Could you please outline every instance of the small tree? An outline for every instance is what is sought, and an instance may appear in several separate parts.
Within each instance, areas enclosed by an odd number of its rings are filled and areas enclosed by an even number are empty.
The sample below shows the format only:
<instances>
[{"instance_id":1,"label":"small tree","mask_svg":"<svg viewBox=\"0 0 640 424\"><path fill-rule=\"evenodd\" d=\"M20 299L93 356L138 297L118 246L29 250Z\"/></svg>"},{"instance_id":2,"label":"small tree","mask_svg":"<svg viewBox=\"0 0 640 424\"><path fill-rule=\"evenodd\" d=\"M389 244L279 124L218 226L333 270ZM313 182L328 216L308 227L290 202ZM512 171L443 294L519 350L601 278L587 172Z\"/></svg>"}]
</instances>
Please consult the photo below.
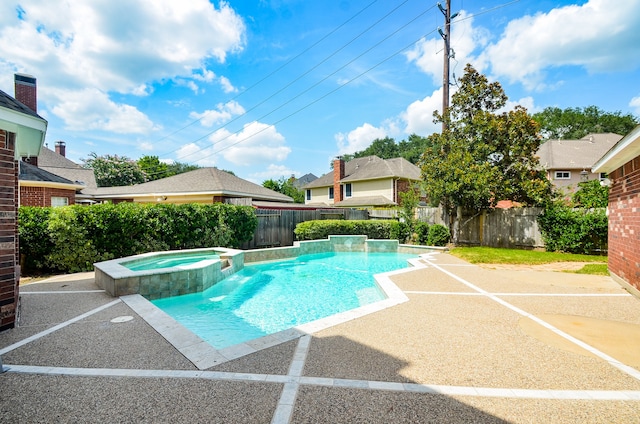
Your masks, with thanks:
<instances>
[{"instance_id":1,"label":"small tree","mask_svg":"<svg viewBox=\"0 0 640 424\"><path fill-rule=\"evenodd\" d=\"M88 159L82 159L85 168L93 168L97 184L100 187L125 186L146 182L146 176L136 161L130 159L125 156L111 155L98 156L95 152L91 152Z\"/></svg>"},{"instance_id":2,"label":"small tree","mask_svg":"<svg viewBox=\"0 0 640 424\"><path fill-rule=\"evenodd\" d=\"M293 198L295 203L304 203L304 195L303 191L298 189L292 184L291 180L282 177L277 181L272 179L266 180L262 183L263 187L264 187L283 194Z\"/></svg>"},{"instance_id":3,"label":"small tree","mask_svg":"<svg viewBox=\"0 0 640 424\"><path fill-rule=\"evenodd\" d=\"M451 106L443 115L434 111L435 122L446 123L447 129L441 134L436 133L428 137L427 146L421 162L425 190L431 201L436 201L442 205L455 243L458 238L457 224L461 218L463 209L478 212L483 209L493 207L501 200L512 200L525 205L543 205L551 198L551 186L542 169L535 154L539 146L538 127L523 107L519 106L508 112L497 112L506 105L507 98L499 82L489 83L486 77L475 70L471 65L466 65L464 76L459 80L460 88L452 97Z\"/></svg>"},{"instance_id":4,"label":"small tree","mask_svg":"<svg viewBox=\"0 0 640 424\"><path fill-rule=\"evenodd\" d=\"M578 190L573 195L571 199L573 206L587 208L604 208L608 206L609 187L602 185L599 180L590 180L590 181L578 183Z\"/></svg>"},{"instance_id":5,"label":"small tree","mask_svg":"<svg viewBox=\"0 0 640 424\"><path fill-rule=\"evenodd\" d=\"M137 162L139 167L143 171L146 176L148 181L152 181L168 177L174 175L169 169L168 164L164 163L159 160L158 156L151 156L147 155L141 157Z\"/></svg>"}]
</instances>

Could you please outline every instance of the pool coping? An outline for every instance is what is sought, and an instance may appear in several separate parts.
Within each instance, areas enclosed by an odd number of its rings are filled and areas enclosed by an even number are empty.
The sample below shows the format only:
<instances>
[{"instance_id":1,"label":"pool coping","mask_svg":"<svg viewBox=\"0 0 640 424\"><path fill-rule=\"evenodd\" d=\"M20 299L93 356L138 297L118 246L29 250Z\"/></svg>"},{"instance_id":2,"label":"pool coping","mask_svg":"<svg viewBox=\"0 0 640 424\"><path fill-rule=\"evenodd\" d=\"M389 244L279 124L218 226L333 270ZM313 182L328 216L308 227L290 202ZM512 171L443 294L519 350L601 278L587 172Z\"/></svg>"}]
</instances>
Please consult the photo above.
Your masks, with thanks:
<instances>
[{"instance_id":1,"label":"pool coping","mask_svg":"<svg viewBox=\"0 0 640 424\"><path fill-rule=\"evenodd\" d=\"M417 254L417 258L408 260L410 267L373 275L374 279L387 298L379 301L281 331L221 349L217 349L181 324L141 295L137 294L123 296L119 298L200 370L204 370L241 357L302 337L394 306L409 301L408 297L391 281L391 276L413 271L427 266L422 260L440 251L436 249L427 249L429 253Z\"/></svg>"}]
</instances>

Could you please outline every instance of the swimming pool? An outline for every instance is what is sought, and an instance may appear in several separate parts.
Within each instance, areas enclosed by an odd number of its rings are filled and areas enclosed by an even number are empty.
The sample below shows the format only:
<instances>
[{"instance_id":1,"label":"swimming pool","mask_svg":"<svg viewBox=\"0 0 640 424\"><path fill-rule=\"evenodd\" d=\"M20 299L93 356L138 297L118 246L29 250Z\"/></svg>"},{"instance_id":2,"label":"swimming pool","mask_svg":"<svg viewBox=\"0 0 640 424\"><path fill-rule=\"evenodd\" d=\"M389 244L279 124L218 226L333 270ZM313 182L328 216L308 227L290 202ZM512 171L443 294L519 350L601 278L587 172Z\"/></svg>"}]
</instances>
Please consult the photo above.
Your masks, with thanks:
<instances>
[{"instance_id":1,"label":"swimming pool","mask_svg":"<svg viewBox=\"0 0 640 424\"><path fill-rule=\"evenodd\" d=\"M385 299L384 295L375 282L373 275L408 267L407 259L416 258L416 254L357 252L330 252L304 255L291 259L245 265L244 269L221 281L203 292L154 300L152 303L217 349L223 348L285 330L290 328Z\"/></svg>"}]
</instances>

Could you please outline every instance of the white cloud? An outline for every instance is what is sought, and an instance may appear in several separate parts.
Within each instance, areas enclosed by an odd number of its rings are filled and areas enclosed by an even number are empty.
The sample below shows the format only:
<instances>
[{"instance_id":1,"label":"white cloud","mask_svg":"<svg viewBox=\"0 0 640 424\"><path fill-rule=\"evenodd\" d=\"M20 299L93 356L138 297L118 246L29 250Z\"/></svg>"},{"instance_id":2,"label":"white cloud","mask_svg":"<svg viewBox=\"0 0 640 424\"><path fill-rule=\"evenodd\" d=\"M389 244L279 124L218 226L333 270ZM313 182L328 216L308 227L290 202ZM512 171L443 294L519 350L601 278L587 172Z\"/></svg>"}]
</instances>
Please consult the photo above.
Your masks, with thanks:
<instances>
[{"instance_id":1,"label":"white cloud","mask_svg":"<svg viewBox=\"0 0 640 424\"><path fill-rule=\"evenodd\" d=\"M194 163L207 167L215 166L216 162L216 157L213 146L203 148L194 143L189 143L179 148L176 153L177 162Z\"/></svg>"},{"instance_id":2,"label":"white cloud","mask_svg":"<svg viewBox=\"0 0 640 424\"><path fill-rule=\"evenodd\" d=\"M476 49L484 47L488 42L489 34L484 28L477 28L473 26L473 18L468 18L468 14L462 10L459 15L453 22L451 26L451 47L452 49L451 56L455 59L450 62L450 68L452 73L456 72L456 62L462 64L478 62L476 57L472 55ZM443 40L438 34L433 38L420 40L411 50L406 53L407 59L411 62L415 62L419 69L432 77L434 84L438 85L442 85L443 67ZM482 72L482 66L476 65L478 70Z\"/></svg>"},{"instance_id":3,"label":"white cloud","mask_svg":"<svg viewBox=\"0 0 640 424\"><path fill-rule=\"evenodd\" d=\"M421 100L417 100L410 104L400 117L406 124L404 131L407 134L429 135L434 132L439 132L441 128L441 124L434 123L433 111L442 111L442 88L433 92L431 96L428 96Z\"/></svg>"},{"instance_id":4,"label":"white cloud","mask_svg":"<svg viewBox=\"0 0 640 424\"><path fill-rule=\"evenodd\" d=\"M636 115L640 115L640 96L639 96L632 98L630 102L629 101L629 106L633 109L633 113Z\"/></svg>"},{"instance_id":5,"label":"white cloud","mask_svg":"<svg viewBox=\"0 0 640 424\"><path fill-rule=\"evenodd\" d=\"M138 149L142 151L153 151L154 148L152 143L148 142L140 142L138 145Z\"/></svg>"},{"instance_id":6,"label":"white cloud","mask_svg":"<svg viewBox=\"0 0 640 424\"><path fill-rule=\"evenodd\" d=\"M203 126L208 127L225 123L231 120L235 116L243 115L245 113L245 109L240 104L235 101L230 101L225 104L220 103L217 105L215 110L207 110L201 113L193 112L190 113L190 118L200 120L200 122Z\"/></svg>"},{"instance_id":7,"label":"white cloud","mask_svg":"<svg viewBox=\"0 0 640 424\"><path fill-rule=\"evenodd\" d=\"M351 131L347 134L339 133L334 136L337 142L338 150L339 150L338 154L352 153L366 149L375 139L387 137L387 131L382 128L375 127L368 123L366 123L361 126Z\"/></svg>"},{"instance_id":8,"label":"white cloud","mask_svg":"<svg viewBox=\"0 0 640 424\"><path fill-rule=\"evenodd\" d=\"M213 143L215 154L221 155L228 161L234 164L245 166L263 164L266 162L279 162L285 160L291 151L290 147L286 146L284 136L277 132L274 126L254 121L244 125L243 129L236 133L231 133L225 129L220 129L212 134L208 139Z\"/></svg>"},{"instance_id":9,"label":"white cloud","mask_svg":"<svg viewBox=\"0 0 640 424\"><path fill-rule=\"evenodd\" d=\"M86 89L75 91L66 91L55 94L60 100L51 112L64 120L67 129L77 131L97 130L108 131L124 134L146 134L155 129L153 122L143 113L129 105L115 103L104 93L96 89Z\"/></svg>"},{"instance_id":10,"label":"white cloud","mask_svg":"<svg viewBox=\"0 0 640 424\"><path fill-rule=\"evenodd\" d=\"M224 1L219 2L217 7L208 0L191 0L187 2L177 2L173 0L121 0L85 2L52 2L48 0L23 0L18 8L11 2L0 7L0 69L35 74L39 81L39 100L63 118L68 128L79 129L86 120L105 130L129 131L124 127L135 128L135 132L142 132L141 127L149 127L149 122L142 124L144 115L132 106L121 104L101 109L115 116L102 115L103 124L96 124L97 120L78 118L81 111L67 98L76 96L80 92L100 92L101 102L110 92L139 95L149 95L151 83L162 80L193 77L194 70L200 70L199 77L206 82L216 75L202 67L208 58L224 62L228 53L240 51L244 47L245 26L240 16ZM124 125L117 124L127 119L134 121ZM198 90L194 83L190 88Z\"/></svg>"},{"instance_id":11,"label":"white cloud","mask_svg":"<svg viewBox=\"0 0 640 424\"><path fill-rule=\"evenodd\" d=\"M549 12L523 17L510 22L498 42L487 47L483 54L483 60L491 64L492 73L499 78L505 77L511 82L520 82L528 89L540 89L547 88L544 83L544 70L552 67L567 66L582 66L590 72L605 72L624 69L634 69L640 65L640 32L636 31L640 23L640 1L636 0L625 1L623 5L614 8L610 2L603 0L591 0L582 5L570 5L554 9Z\"/></svg>"},{"instance_id":12,"label":"white cloud","mask_svg":"<svg viewBox=\"0 0 640 424\"><path fill-rule=\"evenodd\" d=\"M293 175L298 175L302 174L298 171L290 169L289 167L284 165L270 164L265 171L250 174L249 177L253 180L258 180L262 181L270 179L278 180L283 177L285 178L289 178Z\"/></svg>"},{"instance_id":13,"label":"white cloud","mask_svg":"<svg viewBox=\"0 0 640 424\"><path fill-rule=\"evenodd\" d=\"M238 92L237 88L232 85L229 79L223 76L219 77L219 82L222 88L225 93L229 93Z\"/></svg>"}]
</instances>

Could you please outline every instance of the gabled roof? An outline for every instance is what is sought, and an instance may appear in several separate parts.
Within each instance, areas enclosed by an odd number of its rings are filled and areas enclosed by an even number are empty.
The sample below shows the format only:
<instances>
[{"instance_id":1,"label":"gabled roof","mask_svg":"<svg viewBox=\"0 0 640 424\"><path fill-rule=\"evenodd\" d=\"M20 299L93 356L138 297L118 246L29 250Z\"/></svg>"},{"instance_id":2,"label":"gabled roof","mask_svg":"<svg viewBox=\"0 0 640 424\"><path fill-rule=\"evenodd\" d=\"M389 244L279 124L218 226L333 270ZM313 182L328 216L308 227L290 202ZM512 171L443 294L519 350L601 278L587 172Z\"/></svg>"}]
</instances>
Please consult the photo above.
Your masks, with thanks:
<instances>
[{"instance_id":1,"label":"gabled roof","mask_svg":"<svg viewBox=\"0 0 640 424\"><path fill-rule=\"evenodd\" d=\"M11 96L0 90L0 129L2 129L16 134L15 158L37 156L43 144L47 127L47 122L34 111Z\"/></svg>"},{"instance_id":2,"label":"gabled roof","mask_svg":"<svg viewBox=\"0 0 640 424\"><path fill-rule=\"evenodd\" d=\"M610 173L637 157L640 156L640 125L639 125L617 143L598 160L593 166L592 172L603 172Z\"/></svg>"},{"instance_id":3,"label":"gabled roof","mask_svg":"<svg viewBox=\"0 0 640 424\"><path fill-rule=\"evenodd\" d=\"M357 158L345 163L345 176L339 181L344 182L350 182L388 178L399 178L419 181L421 177L420 169L415 165L403 158L383 159L376 156L366 156L368 157ZM303 187L306 189L311 188L332 186L334 174L333 171L324 175Z\"/></svg>"},{"instance_id":4,"label":"gabled roof","mask_svg":"<svg viewBox=\"0 0 640 424\"><path fill-rule=\"evenodd\" d=\"M97 185L93 169L85 168L81 166L61 155L43 146L38 157L38 167L52 173L60 176L81 185L85 187L82 191L83 194L91 194L96 191Z\"/></svg>"},{"instance_id":5,"label":"gabled roof","mask_svg":"<svg viewBox=\"0 0 640 424\"><path fill-rule=\"evenodd\" d=\"M62 184L66 184L71 186L75 186L74 182L35 166L23 161L20 161L19 181L31 181L46 182Z\"/></svg>"},{"instance_id":6,"label":"gabled roof","mask_svg":"<svg viewBox=\"0 0 640 424\"><path fill-rule=\"evenodd\" d=\"M316 180L318 177L311 173L308 173L293 181L292 185L297 188L301 188L307 184L311 182Z\"/></svg>"},{"instance_id":7,"label":"gabled roof","mask_svg":"<svg viewBox=\"0 0 640 424\"><path fill-rule=\"evenodd\" d=\"M578 140L548 140L539 147L537 154L540 159L540 164L546 169L591 169L594 164L622 138L622 136L614 133L606 133L602 134L590 134Z\"/></svg>"},{"instance_id":8,"label":"gabled roof","mask_svg":"<svg viewBox=\"0 0 640 424\"><path fill-rule=\"evenodd\" d=\"M113 187L103 187L96 189L95 198L129 198L138 196L177 195L191 195L198 194L217 195L231 197L249 197L255 200L263 200L285 202L293 202L292 198L235 176L216 168L201 168L196 170L149 182L131 186Z\"/></svg>"},{"instance_id":9,"label":"gabled roof","mask_svg":"<svg viewBox=\"0 0 640 424\"><path fill-rule=\"evenodd\" d=\"M41 120L45 120L39 116L36 112L11 96L1 90L0 91L0 107L3 107L7 109L37 118Z\"/></svg>"}]
</instances>

